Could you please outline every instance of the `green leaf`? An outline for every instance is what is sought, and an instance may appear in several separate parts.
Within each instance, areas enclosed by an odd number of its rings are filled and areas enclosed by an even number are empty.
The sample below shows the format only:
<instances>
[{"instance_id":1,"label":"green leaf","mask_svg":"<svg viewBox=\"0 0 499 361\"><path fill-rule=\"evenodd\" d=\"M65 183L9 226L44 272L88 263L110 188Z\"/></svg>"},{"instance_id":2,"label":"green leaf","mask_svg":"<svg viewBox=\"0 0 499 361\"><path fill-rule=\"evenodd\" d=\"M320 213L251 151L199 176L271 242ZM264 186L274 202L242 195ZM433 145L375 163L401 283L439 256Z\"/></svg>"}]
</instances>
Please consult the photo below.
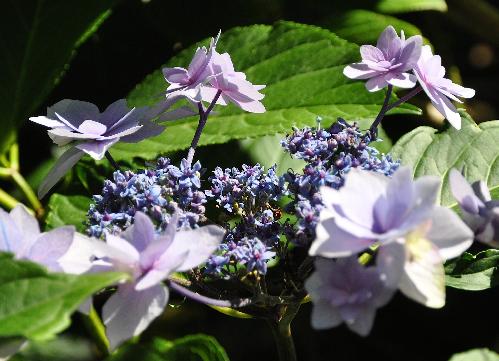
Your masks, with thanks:
<instances>
[{"instance_id":1,"label":"green leaf","mask_svg":"<svg viewBox=\"0 0 499 361\"><path fill-rule=\"evenodd\" d=\"M447 11L447 5L445 0L379 0L376 6L376 10L381 12L388 13L400 13L418 11L434 10L443 12Z\"/></svg>"},{"instance_id":2,"label":"green leaf","mask_svg":"<svg viewBox=\"0 0 499 361\"><path fill-rule=\"evenodd\" d=\"M52 340L40 342L30 341L26 348L25 348L8 360L11 361L88 361L93 359L93 346L89 341L82 338L71 338L67 336L61 336Z\"/></svg>"},{"instance_id":3,"label":"green leaf","mask_svg":"<svg viewBox=\"0 0 499 361\"><path fill-rule=\"evenodd\" d=\"M499 361L499 354L484 348L480 349L475 349L453 355L449 361Z\"/></svg>"},{"instance_id":4,"label":"green leaf","mask_svg":"<svg viewBox=\"0 0 499 361\"><path fill-rule=\"evenodd\" d=\"M445 265L446 275L446 284L451 287L466 290L475 291L487 289L499 285L499 250L495 249L490 249L474 255L467 252L463 253L459 258L451 261Z\"/></svg>"},{"instance_id":5,"label":"green leaf","mask_svg":"<svg viewBox=\"0 0 499 361\"><path fill-rule=\"evenodd\" d=\"M151 342L126 346L119 349L116 353L106 360L108 361L133 361L137 360L146 361L229 361L227 354L219 343L213 337L200 334L198 335L191 335L172 341L156 338Z\"/></svg>"},{"instance_id":6,"label":"green leaf","mask_svg":"<svg viewBox=\"0 0 499 361\"><path fill-rule=\"evenodd\" d=\"M440 191L439 200L443 206L452 206L456 203L450 191L448 176L449 171L453 168L460 170L464 169L465 177L471 182L478 180L484 180L495 195L499 186L499 127L499 121L482 122L478 125L465 113L461 111L462 127L461 131L450 127L444 131L440 132L430 127L419 127L403 136L392 148L392 156L402 159L402 164L411 166L415 177L427 175L436 175L443 179L443 184Z\"/></svg>"},{"instance_id":7,"label":"green leaf","mask_svg":"<svg viewBox=\"0 0 499 361\"><path fill-rule=\"evenodd\" d=\"M288 132L292 127L315 126L316 115L323 117L324 124L331 123L341 116L350 121L359 121L364 126L374 119L380 109L384 96L383 92L369 93L364 86L364 82L348 80L342 72L345 65L360 59L358 46L339 38L331 32L314 26L285 22L280 22L273 26L261 25L235 28L223 34L218 44L219 51L230 53L236 68L246 73L249 80L256 84L266 84L264 103L268 111L263 114L244 113L233 105L216 108L217 114L210 118L201 137L200 145L224 143L230 140ZM167 130L159 136L136 144L119 143L111 149L114 159L125 159L139 156L150 160L159 154L188 148L197 125L197 118L192 118L167 123ZM149 76L130 93L128 100L131 105L137 106L154 104L167 86L160 69ZM187 66L197 46L209 44L207 39L183 51L168 62L167 66ZM406 105L396 109L396 113L420 113L415 107Z\"/></svg>"},{"instance_id":8,"label":"green leaf","mask_svg":"<svg viewBox=\"0 0 499 361\"><path fill-rule=\"evenodd\" d=\"M84 222L89 206L92 201L89 197L77 195L73 196L66 196L59 194L53 194L50 198L48 205L48 213L45 221L47 229L51 229L65 225L74 225L78 231L83 231L85 228Z\"/></svg>"},{"instance_id":9,"label":"green leaf","mask_svg":"<svg viewBox=\"0 0 499 361\"><path fill-rule=\"evenodd\" d=\"M43 102L68 67L68 62L74 54L74 49L83 43L110 14L109 8L115 4L118 0L75 0L71 1L63 0L16 0L2 3L2 20L0 24L0 41L2 45L0 52L3 64L0 74L0 109L2 109L2 131L0 135L0 145L5 146L5 142L9 140L13 130L23 124Z\"/></svg>"},{"instance_id":10,"label":"green leaf","mask_svg":"<svg viewBox=\"0 0 499 361\"><path fill-rule=\"evenodd\" d=\"M367 44L376 44L378 38L380 34L387 26L391 25L396 29L399 34L402 29L407 37L415 35L420 35L421 31L415 26L409 23L394 17L373 12L371 11L358 9L353 10L337 15L332 16L321 25L332 31L342 38L360 45Z\"/></svg>"},{"instance_id":11,"label":"green leaf","mask_svg":"<svg viewBox=\"0 0 499 361\"><path fill-rule=\"evenodd\" d=\"M104 273L80 276L49 273L42 267L30 262L14 260L10 254L0 253L0 337L9 337L22 336L29 339L42 340L49 339L69 326L70 322L70 316L80 304L94 293L109 285L116 283L125 277L122 273Z\"/></svg>"}]
</instances>

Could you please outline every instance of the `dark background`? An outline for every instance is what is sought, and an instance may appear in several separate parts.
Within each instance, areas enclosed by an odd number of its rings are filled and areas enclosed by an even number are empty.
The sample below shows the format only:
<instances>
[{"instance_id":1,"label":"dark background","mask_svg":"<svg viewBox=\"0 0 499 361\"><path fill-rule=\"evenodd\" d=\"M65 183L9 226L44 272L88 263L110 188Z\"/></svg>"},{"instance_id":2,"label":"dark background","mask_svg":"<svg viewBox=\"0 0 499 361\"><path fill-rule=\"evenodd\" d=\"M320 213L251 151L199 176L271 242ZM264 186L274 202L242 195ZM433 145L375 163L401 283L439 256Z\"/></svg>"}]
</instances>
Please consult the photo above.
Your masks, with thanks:
<instances>
[{"instance_id":1,"label":"dark background","mask_svg":"<svg viewBox=\"0 0 499 361\"><path fill-rule=\"evenodd\" d=\"M85 100L97 104L101 109L111 102L124 96L149 73L157 69L180 50L194 42L235 26L263 23L270 24L280 19L319 25L346 6L370 9L371 1L347 1L342 5L335 1L260 0L180 1L153 0L147 3L136 0L123 0L97 32L79 50L65 76L36 114L43 114L46 107L64 98ZM299 360L316 361L359 361L364 359L390 361L446 361L454 353L477 347L488 347L499 352L499 289L474 293L448 289L447 305L441 310L428 309L399 295L387 306L379 310L371 336L362 338L348 331L344 326L322 332L313 331L309 325L311 305L305 305L292 325ZM397 15L419 27L442 57L445 66L458 66L464 85L476 89L478 95L465 105L477 121L497 119L498 81L497 35L499 28L484 29L479 18L474 18L461 9L462 1L449 0L449 13L425 12ZM232 361L261 360L277 360L270 331L263 321L234 319L202 306L173 299L182 306L171 309L144 334L145 339L158 332L167 337L173 338L192 333L201 332L213 335L226 349ZM29 171L49 157L51 144L43 128L27 124L21 129L20 142L23 168ZM438 119L425 112L425 117L404 117L394 122L387 118L384 126L394 141L402 134L419 125L433 121L433 126L439 126ZM228 154L224 149L237 147L236 142L223 146L213 146L209 153ZM236 165L239 159L224 157L216 161L226 166ZM426 102L422 96L414 102L426 111ZM79 327L77 322L70 333Z\"/></svg>"}]
</instances>

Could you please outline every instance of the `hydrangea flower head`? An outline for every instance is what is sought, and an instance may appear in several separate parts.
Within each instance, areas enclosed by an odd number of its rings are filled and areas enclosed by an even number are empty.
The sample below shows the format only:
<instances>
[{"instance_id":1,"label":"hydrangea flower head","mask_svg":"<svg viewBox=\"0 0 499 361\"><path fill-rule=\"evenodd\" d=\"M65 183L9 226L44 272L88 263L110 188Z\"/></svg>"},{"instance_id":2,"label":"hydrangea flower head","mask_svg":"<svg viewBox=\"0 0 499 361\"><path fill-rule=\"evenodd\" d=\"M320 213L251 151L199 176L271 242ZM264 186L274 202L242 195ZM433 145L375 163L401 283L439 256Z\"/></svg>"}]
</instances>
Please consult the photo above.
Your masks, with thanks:
<instances>
[{"instance_id":1,"label":"hydrangea flower head","mask_svg":"<svg viewBox=\"0 0 499 361\"><path fill-rule=\"evenodd\" d=\"M84 154L88 154L93 158L99 160L103 158L107 150L114 144L119 141L135 143L149 137L157 135L163 131L165 127L154 124L148 119L144 119L148 108L128 108L124 99L118 100L107 107L102 114L94 104L82 101L65 99L48 108L46 116L31 117L30 121L49 127L48 134L57 145L62 146L69 144L74 145L60 157L38 190L40 199L58 182L61 177L79 161Z\"/></svg>"},{"instance_id":2,"label":"hydrangea flower head","mask_svg":"<svg viewBox=\"0 0 499 361\"><path fill-rule=\"evenodd\" d=\"M458 256L470 246L473 240L473 233L453 211L435 204L440 185L440 178L428 176L413 181L410 168L405 167L398 170L391 178L372 172L355 169L349 172L344 186L338 190L327 187L320 188L324 206L321 212L316 238L309 251L309 255L333 258L353 255L375 245L379 246L379 257L395 269L389 275L405 275L392 283L410 297L430 307L442 307L445 301L443 261Z\"/></svg>"},{"instance_id":3,"label":"hydrangea flower head","mask_svg":"<svg viewBox=\"0 0 499 361\"><path fill-rule=\"evenodd\" d=\"M457 129L461 129L461 118L456 108L452 103L451 100L463 103L458 97L466 98L470 98L475 95L475 91L470 88L466 88L454 83L445 77L445 69L441 64L441 58L437 55L433 55L430 46L424 45L422 51L421 56L414 68L414 72L421 86L437 110Z\"/></svg>"},{"instance_id":4,"label":"hydrangea flower head","mask_svg":"<svg viewBox=\"0 0 499 361\"><path fill-rule=\"evenodd\" d=\"M470 185L466 180L462 174L455 169L451 169L449 176L451 190L463 213L463 218L466 223L475 233L475 238L480 241L498 247L499 245L499 200L492 200L489 189L484 181L477 181Z\"/></svg>"},{"instance_id":5,"label":"hydrangea flower head","mask_svg":"<svg viewBox=\"0 0 499 361\"><path fill-rule=\"evenodd\" d=\"M383 280L383 276L376 267L362 267L355 256L343 259L334 260L319 258L315 261L315 272L306 280L305 287L311 297L313 305L313 309L311 317L312 327L319 330L335 327L345 322L348 328L365 337L371 330L374 320L376 309L385 305L393 295L394 291L386 287Z\"/></svg>"},{"instance_id":6,"label":"hydrangea flower head","mask_svg":"<svg viewBox=\"0 0 499 361\"><path fill-rule=\"evenodd\" d=\"M9 214L0 208L0 251L13 253L16 259L25 259L42 264L51 271L59 272L64 269L61 259L66 253L72 245L75 234L75 230L73 226L66 226L54 229L48 232L41 232L36 218L29 213L24 206L18 204Z\"/></svg>"},{"instance_id":7,"label":"hydrangea flower head","mask_svg":"<svg viewBox=\"0 0 499 361\"><path fill-rule=\"evenodd\" d=\"M210 254L215 251L222 239L225 232L222 228L212 225L204 226L197 229L177 232L176 221L171 223L163 233L158 235L152 222L144 213L136 212L134 224L120 236L108 235L106 238L107 248L104 255L98 254L94 263L95 269L100 271L111 270L126 272L130 275L131 280L118 286L117 292L112 295L103 307L103 318L112 349L116 348L122 342L142 332L152 320L162 313L168 301L169 295L168 289L161 282L174 272L185 272L205 262Z\"/></svg>"},{"instance_id":8,"label":"hydrangea flower head","mask_svg":"<svg viewBox=\"0 0 499 361\"><path fill-rule=\"evenodd\" d=\"M352 79L369 79L366 83L366 88L371 92L377 91L385 87L389 84L403 88L410 88L414 87L416 83L416 77L412 74L408 73L416 64L421 54L422 38L418 35L405 39L403 31L400 38L392 26L388 26L381 34L377 42L377 46L365 45L361 46L360 51L362 58L361 62L352 64L344 68L344 75Z\"/></svg>"}]
</instances>

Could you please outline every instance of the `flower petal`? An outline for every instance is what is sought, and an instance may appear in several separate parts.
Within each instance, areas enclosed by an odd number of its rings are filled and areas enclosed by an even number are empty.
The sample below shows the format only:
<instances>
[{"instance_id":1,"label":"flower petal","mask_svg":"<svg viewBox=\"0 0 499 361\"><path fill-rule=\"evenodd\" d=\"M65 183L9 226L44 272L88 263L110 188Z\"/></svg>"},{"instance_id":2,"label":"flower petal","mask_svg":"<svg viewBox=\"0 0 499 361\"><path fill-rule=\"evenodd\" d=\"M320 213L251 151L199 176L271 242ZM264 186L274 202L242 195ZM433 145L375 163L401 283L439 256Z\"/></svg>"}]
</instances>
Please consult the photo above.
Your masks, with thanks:
<instances>
[{"instance_id":1,"label":"flower petal","mask_svg":"<svg viewBox=\"0 0 499 361\"><path fill-rule=\"evenodd\" d=\"M99 109L94 104L87 102L77 100L65 99L60 101L47 109L47 117L54 119L56 119L56 113L60 115L59 119L67 123L67 125L76 130L82 122L86 120L90 120L99 121L100 117Z\"/></svg>"},{"instance_id":2,"label":"flower petal","mask_svg":"<svg viewBox=\"0 0 499 361\"><path fill-rule=\"evenodd\" d=\"M9 214L2 209L0 209L0 251L13 253L18 254L27 246L23 243L29 239L23 237L22 230L16 224Z\"/></svg>"},{"instance_id":3,"label":"flower petal","mask_svg":"<svg viewBox=\"0 0 499 361\"><path fill-rule=\"evenodd\" d=\"M15 208L10 211L10 218L14 221L18 228L22 230L24 238L33 238L37 237L40 233L40 228L36 217L29 213L26 207L22 204L18 204Z\"/></svg>"},{"instance_id":4,"label":"flower petal","mask_svg":"<svg viewBox=\"0 0 499 361\"><path fill-rule=\"evenodd\" d=\"M386 82L394 86L401 88L407 88L405 89L413 88L416 84L417 79L415 75L407 73L399 73L389 72L384 78Z\"/></svg>"},{"instance_id":5,"label":"flower petal","mask_svg":"<svg viewBox=\"0 0 499 361\"><path fill-rule=\"evenodd\" d=\"M58 228L46 233L44 233L34 242L25 256L27 258L33 261L44 265L50 270L55 272L62 271L62 269L58 261L69 249L73 241L75 229L72 225Z\"/></svg>"},{"instance_id":6,"label":"flower petal","mask_svg":"<svg viewBox=\"0 0 499 361\"><path fill-rule=\"evenodd\" d=\"M366 89L370 92L374 92L378 91L387 86L387 84L388 84L384 78L384 75L380 75L369 79L366 83L365 85Z\"/></svg>"},{"instance_id":7,"label":"flower petal","mask_svg":"<svg viewBox=\"0 0 499 361\"><path fill-rule=\"evenodd\" d=\"M86 153L96 160L102 160L107 150L120 139L116 138L114 139L105 140L99 141L88 141L77 145L74 147Z\"/></svg>"},{"instance_id":8,"label":"flower petal","mask_svg":"<svg viewBox=\"0 0 499 361\"><path fill-rule=\"evenodd\" d=\"M356 63L346 66L343 70L343 74L347 77L351 79L368 79L373 77L379 74L379 72L370 68L367 64L361 63Z\"/></svg>"},{"instance_id":9,"label":"flower petal","mask_svg":"<svg viewBox=\"0 0 499 361\"><path fill-rule=\"evenodd\" d=\"M154 319L163 313L164 309L167 304L169 295L168 289L162 285L158 285L139 292L134 289L134 284L119 285L117 292L110 297L103 307L103 321L106 326L106 333L110 342L111 349L116 349L120 344L145 330Z\"/></svg>"},{"instance_id":10,"label":"flower petal","mask_svg":"<svg viewBox=\"0 0 499 361\"><path fill-rule=\"evenodd\" d=\"M45 116L38 116L36 117L30 117L29 120L33 122L50 128L65 127L66 125L61 122L57 120L51 119Z\"/></svg>"},{"instance_id":11,"label":"flower petal","mask_svg":"<svg viewBox=\"0 0 499 361\"><path fill-rule=\"evenodd\" d=\"M85 153L82 151L74 147L69 149L58 159L56 163L41 183L38 190L38 198L42 199L62 177L80 160Z\"/></svg>"}]
</instances>

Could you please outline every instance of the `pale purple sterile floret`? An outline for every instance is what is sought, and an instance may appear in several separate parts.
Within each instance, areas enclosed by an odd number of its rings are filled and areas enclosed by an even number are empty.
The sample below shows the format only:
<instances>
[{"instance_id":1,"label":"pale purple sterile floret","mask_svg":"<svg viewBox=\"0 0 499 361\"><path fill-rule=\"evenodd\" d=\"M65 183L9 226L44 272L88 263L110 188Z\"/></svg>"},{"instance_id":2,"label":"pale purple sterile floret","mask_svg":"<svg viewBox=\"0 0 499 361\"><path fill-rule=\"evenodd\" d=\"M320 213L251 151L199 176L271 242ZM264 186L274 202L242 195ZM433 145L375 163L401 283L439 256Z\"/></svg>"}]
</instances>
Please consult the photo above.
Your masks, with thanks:
<instances>
[{"instance_id":1,"label":"pale purple sterile floret","mask_svg":"<svg viewBox=\"0 0 499 361\"><path fill-rule=\"evenodd\" d=\"M242 72L236 72L229 53L220 54L214 51L210 65L212 74L209 79L208 86L201 87L201 94L203 101L211 102L219 91L221 95L216 104L225 105L231 102L245 111L256 113L262 113L266 111L264 106L260 101L265 97L259 91L265 88L265 85L254 85L246 79L246 75Z\"/></svg>"},{"instance_id":2,"label":"pale purple sterile floret","mask_svg":"<svg viewBox=\"0 0 499 361\"><path fill-rule=\"evenodd\" d=\"M445 291L443 261L457 257L470 246L473 240L473 233L456 214L447 208L435 205L440 186L439 177L425 176L413 181L411 170L406 166L396 171L392 178L376 173L353 168L347 175L345 185L338 190L322 186L321 193L324 206L321 212L316 238L309 251L310 255L332 258L350 256L374 246L378 246L378 260L385 270L386 277L393 278L390 283L393 287L398 288L409 297L430 307L439 308L445 304Z\"/></svg>"},{"instance_id":3,"label":"pale purple sterile floret","mask_svg":"<svg viewBox=\"0 0 499 361\"><path fill-rule=\"evenodd\" d=\"M65 99L48 108L46 116L31 117L30 121L49 127L48 134L57 145L62 146L70 144L74 146L67 150L58 160L40 187L38 192L40 198L46 194L68 170L72 168L85 153L98 160L103 158L107 150L114 144L119 141L134 143L159 134L164 130L163 126L157 125L146 118L148 108L128 108L124 99L119 100L109 105L102 114L94 104L87 102Z\"/></svg>"},{"instance_id":4,"label":"pale purple sterile floret","mask_svg":"<svg viewBox=\"0 0 499 361\"><path fill-rule=\"evenodd\" d=\"M403 31L400 38L392 26L388 26L381 34L377 42L377 46L367 45L361 46L360 51L362 58L361 62L349 65L343 70L344 75L352 79L369 79L366 83L366 88L371 92L377 91L385 87L389 84L395 86L403 88L411 88L415 86L416 82L416 77L412 74L407 72L412 70L419 58L421 53L422 39L420 35L412 36L406 40Z\"/></svg>"},{"instance_id":5,"label":"pale purple sterile floret","mask_svg":"<svg viewBox=\"0 0 499 361\"><path fill-rule=\"evenodd\" d=\"M358 261L356 256L335 260L319 258L315 261L315 271L308 279L304 285L310 295L313 305L311 319L312 327L320 330L338 326L344 322L349 329L365 337L370 331L374 321L376 310L386 304L394 294L394 290L385 286L383 274L375 267L363 267Z\"/></svg>"},{"instance_id":6,"label":"pale purple sterile floret","mask_svg":"<svg viewBox=\"0 0 499 361\"><path fill-rule=\"evenodd\" d=\"M41 232L36 218L28 212L24 206L18 204L9 214L0 208L0 251L14 254L14 258L29 260L43 265L51 271L66 271L61 259L66 253L72 245L75 234L75 228L72 226L66 226L54 229L48 232Z\"/></svg>"},{"instance_id":7,"label":"pale purple sterile floret","mask_svg":"<svg viewBox=\"0 0 499 361\"><path fill-rule=\"evenodd\" d=\"M475 94L475 90L470 88L466 88L454 83L449 79L445 78L445 69L441 64L441 58L437 55L433 55L430 46L427 45L422 48L421 56L414 68L414 72L421 86L430 99L435 108L457 129L461 129L461 118L456 108L452 103L451 100L463 103L458 97L467 98L472 98Z\"/></svg>"},{"instance_id":8,"label":"pale purple sterile floret","mask_svg":"<svg viewBox=\"0 0 499 361\"><path fill-rule=\"evenodd\" d=\"M215 251L222 240L225 232L222 228L214 225L204 226L193 230L177 231L177 215L173 215L174 221L170 222L164 233L158 235L152 222L144 213L136 212L134 224L119 236L109 234L106 238L106 244L102 243L95 255L94 271L105 271L114 270L128 273L131 279L127 282L118 286L117 292L113 294L103 307L103 321L106 326L108 338L113 349L126 340L140 333L157 317L162 313L167 303L169 295L168 288L162 283L171 273L187 271L205 262L210 255Z\"/></svg>"},{"instance_id":9,"label":"pale purple sterile floret","mask_svg":"<svg viewBox=\"0 0 499 361\"><path fill-rule=\"evenodd\" d=\"M476 181L470 185L461 173L455 169L451 169L449 176L449 180L452 193L457 201L462 211L462 216L465 222L475 233L475 239L487 244L499 247L499 200L492 200L489 189L484 181Z\"/></svg>"},{"instance_id":10,"label":"pale purple sterile floret","mask_svg":"<svg viewBox=\"0 0 499 361\"><path fill-rule=\"evenodd\" d=\"M193 58L190 63L187 69L181 67L163 68L163 74L165 79L170 85L167 89L167 93L171 93L177 91L181 91L181 94L194 101L201 101L200 87L206 82L208 77L212 74L210 67L212 56L215 50L219 35L214 39L212 38L210 46L208 50L204 47L198 47Z\"/></svg>"}]
</instances>

